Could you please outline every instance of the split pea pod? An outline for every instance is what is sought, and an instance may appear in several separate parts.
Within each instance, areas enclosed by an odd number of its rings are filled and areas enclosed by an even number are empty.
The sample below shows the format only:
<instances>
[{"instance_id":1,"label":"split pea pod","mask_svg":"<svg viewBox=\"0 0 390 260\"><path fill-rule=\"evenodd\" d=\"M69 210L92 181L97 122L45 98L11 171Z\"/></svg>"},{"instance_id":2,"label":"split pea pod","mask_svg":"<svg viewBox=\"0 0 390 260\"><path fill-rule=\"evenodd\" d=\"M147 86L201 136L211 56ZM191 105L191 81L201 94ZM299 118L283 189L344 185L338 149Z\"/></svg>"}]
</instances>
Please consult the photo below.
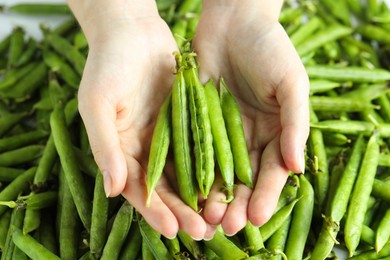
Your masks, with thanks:
<instances>
[{"instance_id":1,"label":"split pea pod","mask_svg":"<svg viewBox=\"0 0 390 260\"><path fill-rule=\"evenodd\" d=\"M153 133L149 155L148 165L147 169L146 178L146 183L148 194L146 202L146 206L149 207L150 203L151 197L154 191L163 172L169 147L170 142L171 130L171 117L172 113L171 100L171 93L165 98L158 114L155 127Z\"/></svg>"},{"instance_id":2,"label":"split pea pod","mask_svg":"<svg viewBox=\"0 0 390 260\"><path fill-rule=\"evenodd\" d=\"M207 101L212 133L213 137L213 143L217 161L224 181L225 188L227 192L227 197L226 201L229 202L233 199L234 195L233 193L234 183L234 169L233 156L224 120L220 101L217 89L212 81L208 81L205 86L205 90Z\"/></svg>"},{"instance_id":3,"label":"split pea pod","mask_svg":"<svg viewBox=\"0 0 390 260\"><path fill-rule=\"evenodd\" d=\"M300 198L293 210L291 224L288 237L286 243L285 254L289 260L299 259L303 259L304 249L307 242L308 237L312 220L313 211L314 203L314 192L313 188L311 184L303 174L299 176L300 185L297 192L297 197Z\"/></svg>"},{"instance_id":4,"label":"split pea pod","mask_svg":"<svg viewBox=\"0 0 390 260\"><path fill-rule=\"evenodd\" d=\"M133 214L134 210L132 206L131 206L127 200L122 205L118 211L116 215L110 232L108 236L107 241L103 249L102 255L100 259L104 260L111 259L117 259L120 253L120 250L127 236L131 226L133 218Z\"/></svg>"},{"instance_id":5,"label":"split pea pod","mask_svg":"<svg viewBox=\"0 0 390 260\"><path fill-rule=\"evenodd\" d=\"M190 145L190 119L188 107L188 102L186 93L186 89L183 72L179 69L175 77L172 89L172 130L173 142L174 160L176 171L176 175L178 183L179 193L182 200L197 212L198 207L198 194L197 194L195 177L193 172Z\"/></svg>"},{"instance_id":6,"label":"split pea pod","mask_svg":"<svg viewBox=\"0 0 390 260\"><path fill-rule=\"evenodd\" d=\"M31 258L36 259L59 260L60 258L54 254L32 237L29 235L24 235L20 229L19 228L15 228L12 234L12 239L16 246L19 248Z\"/></svg>"},{"instance_id":7,"label":"split pea pod","mask_svg":"<svg viewBox=\"0 0 390 260\"><path fill-rule=\"evenodd\" d=\"M349 251L349 255L353 256L360 240L361 232L365 214L367 210L367 205L371 192L377 169L379 154L379 143L377 134L373 134L369 139L355 184L351 196L346 219L344 231L344 236L346 245Z\"/></svg>"},{"instance_id":8,"label":"split pea pod","mask_svg":"<svg viewBox=\"0 0 390 260\"><path fill-rule=\"evenodd\" d=\"M55 146L59 156L63 170L78 212L85 228L89 231L91 222L91 213L92 211L89 197L84 187L85 187L84 180L81 174L73 148L71 137L66 125L66 121L64 112L61 108L57 108L51 113L50 120L50 124Z\"/></svg>"},{"instance_id":9,"label":"split pea pod","mask_svg":"<svg viewBox=\"0 0 390 260\"><path fill-rule=\"evenodd\" d=\"M233 157L234 167L237 178L246 185L251 188L253 188L254 184L252 168L249 155L244 131L242 121L241 113L240 108L235 98L228 88L222 77L220 80L220 96L221 104L223 115L225 121L227 132L231 146Z\"/></svg>"},{"instance_id":10,"label":"split pea pod","mask_svg":"<svg viewBox=\"0 0 390 260\"><path fill-rule=\"evenodd\" d=\"M200 81L198 75L198 70L195 58L191 53L186 56L186 60L188 68L184 71L185 82L186 82L189 99L189 104L191 119L191 127L194 144L195 166L195 174L198 184L199 189L204 198L207 198L212 185L214 181L214 158L213 139L206 96L204 87Z\"/></svg>"}]
</instances>

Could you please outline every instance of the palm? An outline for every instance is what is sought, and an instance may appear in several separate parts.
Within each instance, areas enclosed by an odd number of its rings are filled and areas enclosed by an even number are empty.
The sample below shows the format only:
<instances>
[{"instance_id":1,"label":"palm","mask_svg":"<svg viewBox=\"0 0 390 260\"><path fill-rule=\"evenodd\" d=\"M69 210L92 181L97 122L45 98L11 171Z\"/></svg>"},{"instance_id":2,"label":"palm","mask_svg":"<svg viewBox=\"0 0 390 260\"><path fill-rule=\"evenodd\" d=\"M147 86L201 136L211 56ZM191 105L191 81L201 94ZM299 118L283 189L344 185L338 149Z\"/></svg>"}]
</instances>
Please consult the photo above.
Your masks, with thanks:
<instances>
[{"instance_id":1,"label":"palm","mask_svg":"<svg viewBox=\"0 0 390 260\"><path fill-rule=\"evenodd\" d=\"M103 36L91 46L79 93L80 107L80 112L86 125L95 159L103 173L108 172L111 178L111 187L110 195L115 196L121 193L145 218L156 230L169 237L176 235L177 229L181 228L194 237L203 237L206 227L202 218L182 202L172 190L168 181L163 178L153 195L150 208L146 207L146 195L145 177L151 138L159 109L164 99L168 94L172 84L175 65L173 53L177 48L174 40L165 23L158 16L137 21L136 25L125 23L111 33L108 39ZM191 222L196 223L199 228L195 230Z\"/></svg>"},{"instance_id":2,"label":"palm","mask_svg":"<svg viewBox=\"0 0 390 260\"><path fill-rule=\"evenodd\" d=\"M244 127L253 170L257 179L256 186L253 192L242 185L236 188L237 203L232 203L226 210L226 214L220 213L225 211L216 209L225 207L221 203L211 202L205 212L206 220L216 224L220 221L227 233L234 233L244 226L248 218L256 225L261 225L270 217L276 204L278 197L290 170L300 172L296 158L293 158L297 148L307 136L308 128L307 119L307 100L308 84L306 74L298 56L282 27L276 22L268 22L265 18L248 15L240 17L239 21L235 20L234 14L229 16L227 27L222 21L225 15L208 12L202 14L194 45L195 49L199 55L200 74L204 82L210 77L216 80L222 75L237 99L241 109ZM297 124L302 122L300 134L297 130ZM225 28L219 28L219 24L224 24ZM298 117L297 123L292 121ZM215 27L208 24L215 24Z\"/></svg>"}]
</instances>

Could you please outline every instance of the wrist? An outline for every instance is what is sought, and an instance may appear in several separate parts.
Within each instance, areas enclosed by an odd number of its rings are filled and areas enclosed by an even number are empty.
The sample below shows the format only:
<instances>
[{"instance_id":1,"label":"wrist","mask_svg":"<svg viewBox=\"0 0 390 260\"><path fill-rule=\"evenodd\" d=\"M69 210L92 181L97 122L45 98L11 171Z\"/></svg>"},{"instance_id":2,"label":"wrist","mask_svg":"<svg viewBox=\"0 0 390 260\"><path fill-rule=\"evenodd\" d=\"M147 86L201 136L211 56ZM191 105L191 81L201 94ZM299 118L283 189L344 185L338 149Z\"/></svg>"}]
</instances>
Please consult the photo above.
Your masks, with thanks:
<instances>
[{"instance_id":1,"label":"wrist","mask_svg":"<svg viewBox=\"0 0 390 260\"><path fill-rule=\"evenodd\" d=\"M104 34L119 29L124 25L135 24L137 20L147 17L159 16L155 0L134 0L130 1L126 0L67 0L68 4L86 36L89 41L93 41L93 39L98 38L100 34Z\"/></svg>"}]
</instances>

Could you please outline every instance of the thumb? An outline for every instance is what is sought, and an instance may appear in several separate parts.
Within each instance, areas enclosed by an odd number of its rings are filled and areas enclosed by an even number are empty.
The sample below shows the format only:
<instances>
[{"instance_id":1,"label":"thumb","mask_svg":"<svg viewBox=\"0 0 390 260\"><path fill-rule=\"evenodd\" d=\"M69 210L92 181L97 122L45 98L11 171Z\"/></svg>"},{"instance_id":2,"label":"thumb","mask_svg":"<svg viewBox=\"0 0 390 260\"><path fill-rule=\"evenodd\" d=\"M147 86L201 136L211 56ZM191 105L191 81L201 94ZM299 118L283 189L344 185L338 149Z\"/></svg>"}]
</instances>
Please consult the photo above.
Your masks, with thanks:
<instances>
[{"instance_id":1,"label":"thumb","mask_svg":"<svg viewBox=\"0 0 390 260\"><path fill-rule=\"evenodd\" d=\"M79 111L85 125L94 158L99 168L103 175L105 192L107 197L113 197L119 195L124 189L127 177L127 170L125 157L121 149L119 136L115 125L116 113L115 106L108 101L108 100L90 92L85 97L83 92L79 92Z\"/></svg>"}]
</instances>

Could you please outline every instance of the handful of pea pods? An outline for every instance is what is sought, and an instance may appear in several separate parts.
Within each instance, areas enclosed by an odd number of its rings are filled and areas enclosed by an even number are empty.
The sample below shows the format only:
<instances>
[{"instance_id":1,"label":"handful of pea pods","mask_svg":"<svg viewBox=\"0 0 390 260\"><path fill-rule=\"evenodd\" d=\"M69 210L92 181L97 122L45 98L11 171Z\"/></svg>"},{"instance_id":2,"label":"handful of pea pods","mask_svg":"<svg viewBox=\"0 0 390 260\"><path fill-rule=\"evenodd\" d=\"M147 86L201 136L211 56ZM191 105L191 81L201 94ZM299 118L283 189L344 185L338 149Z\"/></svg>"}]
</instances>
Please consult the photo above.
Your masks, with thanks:
<instances>
[{"instance_id":1,"label":"handful of pea pods","mask_svg":"<svg viewBox=\"0 0 390 260\"><path fill-rule=\"evenodd\" d=\"M219 167L224 184L223 190L227 193L224 201L228 203L233 200L234 178L253 188L253 175L245 139L240 109L234 97L227 87L223 79L220 80L220 89L219 93L212 79L203 86L198 77L198 70L195 53L187 51L182 54L176 53L177 70L172 88L172 93L166 99L160 110L154 132L150 151L148 169L146 180L148 191L147 205L150 206L150 197L163 171L171 137L172 136L175 167L179 193L184 202L195 210L198 210L198 191L206 199L211 189L215 176L214 153Z\"/></svg>"},{"instance_id":2,"label":"handful of pea pods","mask_svg":"<svg viewBox=\"0 0 390 260\"><path fill-rule=\"evenodd\" d=\"M306 152L306 169L304 175L290 175L280 195L276 209L269 221L259 228L249 224L234 236L226 236L220 226L212 240L196 241L180 230L174 239L167 239L154 230L123 197L106 198L103 187L103 178L93 158L85 128L78 112L76 95L88 50L86 39L65 5L18 5L5 11L32 15L49 13L69 16L68 20L54 28L42 27L43 40L32 39L22 27L18 26L0 42L0 259L284 259L390 259L390 184L389 180L390 154L390 61L390 11L384 0L356 1L307 0L292 3L286 1L279 19L300 55L310 79L310 132ZM207 197L216 174L221 174L227 203L234 199L235 179L253 188L253 179L240 120L240 111L232 94L222 77L216 82L200 83L195 52L174 53L177 65L171 92L162 104L155 127L145 181L151 195L163 171L170 146L174 156L179 196L194 210L199 212L197 196ZM182 49L194 35L202 6L200 0L156 0L158 8Z\"/></svg>"}]
</instances>

